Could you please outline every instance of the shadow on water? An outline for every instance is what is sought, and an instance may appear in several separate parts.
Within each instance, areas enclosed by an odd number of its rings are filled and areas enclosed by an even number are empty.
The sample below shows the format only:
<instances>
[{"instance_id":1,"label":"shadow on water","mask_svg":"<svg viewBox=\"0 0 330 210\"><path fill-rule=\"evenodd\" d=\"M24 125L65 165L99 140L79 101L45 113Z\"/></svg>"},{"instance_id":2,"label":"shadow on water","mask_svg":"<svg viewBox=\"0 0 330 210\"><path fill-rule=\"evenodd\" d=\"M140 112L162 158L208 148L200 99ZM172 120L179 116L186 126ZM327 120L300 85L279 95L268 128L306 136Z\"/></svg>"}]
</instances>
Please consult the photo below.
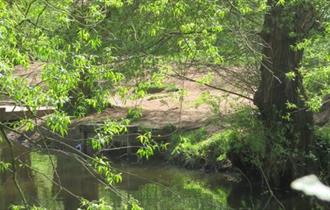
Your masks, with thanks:
<instances>
[{"instance_id":1,"label":"shadow on water","mask_svg":"<svg viewBox=\"0 0 330 210\"><path fill-rule=\"evenodd\" d=\"M50 155L28 151L20 145L15 145L15 154L29 167L21 167L18 172L19 182L29 202L38 206L42 206L52 210L72 210L80 207L80 201L59 187L55 183L59 183L73 193L89 200L96 200L102 198L111 204L116 209L123 209L127 204L123 198L134 197L147 210L161 210L165 209L176 210L199 210L254 209L275 210L280 209L279 204L266 192L261 191L258 185L252 187L243 181L239 183L230 181L230 175L222 174L206 174L199 171L191 171L178 168L154 161L143 164L114 163L114 167L123 172L123 182L116 187L117 191L122 197L100 185L78 162L62 155ZM15 187L10 172L0 173L0 209L7 209L12 204L21 204L20 196ZM320 205L313 199L296 195L282 193L279 198L286 208L291 210L329 209ZM0 145L0 156L2 161L9 161L10 154L8 148L4 145Z\"/></svg>"}]
</instances>

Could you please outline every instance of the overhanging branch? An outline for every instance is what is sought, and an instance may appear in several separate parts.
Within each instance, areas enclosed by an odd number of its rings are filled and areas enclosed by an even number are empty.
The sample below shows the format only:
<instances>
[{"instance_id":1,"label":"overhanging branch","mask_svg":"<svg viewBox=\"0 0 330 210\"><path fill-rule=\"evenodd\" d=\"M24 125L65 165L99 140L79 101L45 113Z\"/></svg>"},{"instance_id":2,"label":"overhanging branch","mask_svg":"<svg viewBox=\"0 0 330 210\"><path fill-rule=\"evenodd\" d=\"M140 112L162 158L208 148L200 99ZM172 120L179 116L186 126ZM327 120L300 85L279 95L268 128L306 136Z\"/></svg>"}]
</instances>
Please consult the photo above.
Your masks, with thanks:
<instances>
[{"instance_id":1,"label":"overhanging branch","mask_svg":"<svg viewBox=\"0 0 330 210\"><path fill-rule=\"evenodd\" d=\"M178 77L185 80L201 84L207 87L217 90L219 90L226 93L233 95L238 96L245 99L252 101L253 101L253 98L250 97L239 93L222 88L211 85L210 84L202 83L196 80L185 76L181 74L178 74L174 75L169 75L173 77Z\"/></svg>"}]
</instances>

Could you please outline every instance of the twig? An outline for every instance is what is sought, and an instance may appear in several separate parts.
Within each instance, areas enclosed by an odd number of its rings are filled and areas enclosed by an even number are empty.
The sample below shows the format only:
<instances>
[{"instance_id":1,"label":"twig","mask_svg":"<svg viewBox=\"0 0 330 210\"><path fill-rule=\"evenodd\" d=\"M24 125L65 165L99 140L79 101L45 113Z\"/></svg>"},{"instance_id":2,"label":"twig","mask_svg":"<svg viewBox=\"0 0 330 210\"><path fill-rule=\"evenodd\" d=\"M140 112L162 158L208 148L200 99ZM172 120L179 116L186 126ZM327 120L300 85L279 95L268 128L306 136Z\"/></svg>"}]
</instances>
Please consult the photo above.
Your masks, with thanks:
<instances>
[{"instance_id":1,"label":"twig","mask_svg":"<svg viewBox=\"0 0 330 210\"><path fill-rule=\"evenodd\" d=\"M280 206L281 208L285 210L286 209L282 202L278 199L271 188L267 178L262 168L260 166L259 169L265 181L265 182L270 194Z\"/></svg>"},{"instance_id":2,"label":"twig","mask_svg":"<svg viewBox=\"0 0 330 210\"><path fill-rule=\"evenodd\" d=\"M243 95L239 93L234 92L223 88L218 87L204 83L201 83L194 79L187 77L183 75L178 74L176 75L169 75L175 77L179 77L188 81L189 81L202 84L203 85L214 89L219 90L223 92L228 93L232 95L234 95L247 99L251 101L253 101L253 98Z\"/></svg>"},{"instance_id":3,"label":"twig","mask_svg":"<svg viewBox=\"0 0 330 210\"><path fill-rule=\"evenodd\" d=\"M24 193L19 184L17 178L17 173L16 175L17 170L16 165L14 153L13 146L12 142L9 140L4 130L3 126L0 126L0 129L1 137L5 140L9 147L10 151L11 160L12 170L12 178L15 185L18 191L25 206L26 207L28 207L28 203L25 197Z\"/></svg>"}]
</instances>

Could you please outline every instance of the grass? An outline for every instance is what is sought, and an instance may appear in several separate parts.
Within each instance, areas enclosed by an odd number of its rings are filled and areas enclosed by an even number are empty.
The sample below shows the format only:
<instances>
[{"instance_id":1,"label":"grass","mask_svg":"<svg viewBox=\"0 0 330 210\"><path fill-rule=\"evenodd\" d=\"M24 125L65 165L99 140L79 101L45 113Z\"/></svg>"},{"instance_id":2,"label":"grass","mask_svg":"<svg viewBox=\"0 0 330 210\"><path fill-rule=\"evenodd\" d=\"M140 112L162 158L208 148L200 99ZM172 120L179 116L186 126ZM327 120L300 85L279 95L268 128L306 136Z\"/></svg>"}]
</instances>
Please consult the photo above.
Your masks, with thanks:
<instances>
[{"instance_id":1,"label":"grass","mask_svg":"<svg viewBox=\"0 0 330 210\"><path fill-rule=\"evenodd\" d=\"M204 168L213 170L217 170L228 166L228 160L239 159L239 162L246 162L256 164L259 160L265 156L265 143L267 138L267 134L253 109L249 108L242 108L232 115L227 117L224 121L229 124L229 126L211 134L208 133L204 127L196 130L176 134L172 139L173 144L170 156L170 159L188 168Z\"/></svg>"}]
</instances>

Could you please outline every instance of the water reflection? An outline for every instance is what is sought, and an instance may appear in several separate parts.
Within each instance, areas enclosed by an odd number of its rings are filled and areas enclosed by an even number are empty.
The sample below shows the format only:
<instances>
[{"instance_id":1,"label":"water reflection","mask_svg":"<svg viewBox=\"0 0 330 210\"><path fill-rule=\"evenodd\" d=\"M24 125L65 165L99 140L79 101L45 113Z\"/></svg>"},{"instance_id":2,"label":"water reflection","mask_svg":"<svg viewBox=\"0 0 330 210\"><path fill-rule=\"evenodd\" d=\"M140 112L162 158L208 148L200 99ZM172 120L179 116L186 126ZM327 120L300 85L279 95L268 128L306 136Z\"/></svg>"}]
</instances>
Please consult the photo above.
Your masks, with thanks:
<instances>
[{"instance_id":1,"label":"water reflection","mask_svg":"<svg viewBox=\"0 0 330 210\"><path fill-rule=\"evenodd\" d=\"M8 209L9 206L13 204L21 204L21 197L15 186L12 178L12 174L9 172L2 172L0 178L0 209ZM31 179L33 176L31 171L27 168L19 167L17 173L17 178L25 194L28 194L29 200L33 200L37 197L37 193L35 182L31 181ZM29 165L31 164L31 160L29 155L26 155L26 151L21 145L15 146L15 157L19 156L20 160ZM5 145L0 146L0 160L6 162L11 162L10 156L11 157L9 148Z\"/></svg>"},{"instance_id":2,"label":"water reflection","mask_svg":"<svg viewBox=\"0 0 330 210\"><path fill-rule=\"evenodd\" d=\"M94 178L78 163L74 160L70 158L61 156L57 156L57 164L56 171L58 175L54 174L54 178L55 182L60 183L64 187L74 194L89 200L98 200L98 185ZM63 190L62 191L58 185L54 185L53 191L57 193L57 199L62 202L65 210L69 210L76 209L80 206L80 200Z\"/></svg>"},{"instance_id":3,"label":"water reflection","mask_svg":"<svg viewBox=\"0 0 330 210\"><path fill-rule=\"evenodd\" d=\"M223 190L211 191L202 180L199 180L198 172L188 171L179 169L165 165L159 165L159 163L154 165L150 164L147 166L130 166L124 165L119 167L130 174L125 176L123 183L118 186L118 188L127 192L140 202L145 209L155 210L168 209L178 210L185 209L224 209L222 210L230 209L227 205L226 199L228 194Z\"/></svg>"},{"instance_id":4,"label":"water reflection","mask_svg":"<svg viewBox=\"0 0 330 210\"><path fill-rule=\"evenodd\" d=\"M116 192L104 188L76 161L61 155L51 155L35 152L29 152L20 145L15 145L15 155L29 167L20 167L18 174L19 182L29 202L36 205L45 207L52 210L72 210L80 207L80 200L68 193L55 183L59 183L73 193L92 201L103 198L116 209L125 209L130 196L139 201L146 210L161 210L166 209L177 210L188 209L204 210L212 209L216 210L237 209L260 209L275 210L280 209L279 204L266 193L258 191L258 186L254 186L252 192L249 185L228 182L223 175L215 174L206 174L196 171L190 171L173 167L157 162L145 164L134 164L118 163L113 166L123 172L123 182L117 186ZM12 204L20 204L21 200L12 180L11 173L0 173L0 209L7 209ZM298 210L316 209L319 204L308 198L299 198L284 194L280 199L287 209ZM0 157L2 161L9 161L10 154L8 148L4 145L0 145ZM317 209L327 209L324 204Z\"/></svg>"}]
</instances>

